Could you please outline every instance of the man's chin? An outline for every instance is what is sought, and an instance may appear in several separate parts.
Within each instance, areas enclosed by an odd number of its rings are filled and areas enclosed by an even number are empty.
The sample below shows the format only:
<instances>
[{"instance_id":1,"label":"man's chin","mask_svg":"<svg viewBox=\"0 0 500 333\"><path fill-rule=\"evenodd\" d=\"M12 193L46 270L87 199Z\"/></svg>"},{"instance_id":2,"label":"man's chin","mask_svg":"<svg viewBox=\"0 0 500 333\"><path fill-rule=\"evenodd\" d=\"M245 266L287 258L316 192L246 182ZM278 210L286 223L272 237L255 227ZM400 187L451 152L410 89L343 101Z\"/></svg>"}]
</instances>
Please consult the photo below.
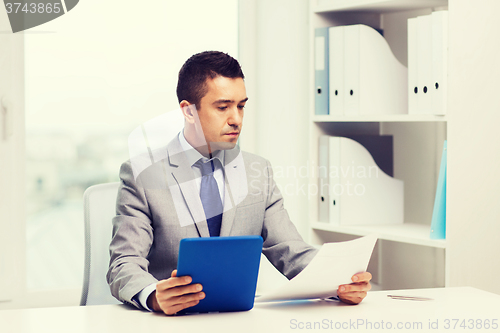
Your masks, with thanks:
<instances>
[{"instance_id":1,"label":"man's chin","mask_svg":"<svg viewBox=\"0 0 500 333\"><path fill-rule=\"evenodd\" d=\"M210 145L211 151L222 150L228 150L233 149L236 145L236 143L237 141L233 142L214 142L210 143Z\"/></svg>"}]
</instances>

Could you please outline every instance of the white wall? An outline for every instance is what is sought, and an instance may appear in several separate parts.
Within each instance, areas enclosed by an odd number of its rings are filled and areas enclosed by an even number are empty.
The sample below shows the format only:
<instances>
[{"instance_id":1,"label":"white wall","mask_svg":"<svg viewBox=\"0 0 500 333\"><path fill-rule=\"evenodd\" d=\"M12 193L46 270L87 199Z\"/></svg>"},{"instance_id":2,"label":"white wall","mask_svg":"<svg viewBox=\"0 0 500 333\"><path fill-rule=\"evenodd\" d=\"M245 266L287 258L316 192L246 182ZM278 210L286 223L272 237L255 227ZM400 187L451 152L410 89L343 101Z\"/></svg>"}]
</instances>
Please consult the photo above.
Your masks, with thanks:
<instances>
[{"instance_id":1,"label":"white wall","mask_svg":"<svg viewBox=\"0 0 500 333\"><path fill-rule=\"evenodd\" d=\"M497 17L500 10L500 2L496 0L479 0L472 3L466 0L449 0L449 39L449 104L448 158L449 164L457 167L448 167L447 210L447 236L448 240L447 259L449 270L448 286L462 286L467 285L499 293L500 264L498 258L500 251L500 243L498 239L500 234L500 130L500 99L498 95L500 90L500 22Z\"/></svg>"},{"instance_id":2,"label":"white wall","mask_svg":"<svg viewBox=\"0 0 500 333\"><path fill-rule=\"evenodd\" d=\"M257 60L256 62L258 44L257 33L257 2L252 0L238 0L238 59L245 77L245 83L247 95L250 98L245 107L243 127L239 141L240 145L246 152L257 153L257 146L258 126L257 122L258 114L258 104L257 87L258 83L257 70Z\"/></svg>"},{"instance_id":3,"label":"white wall","mask_svg":"<svg viewBox=\"0 0 500 333\"><path fill-rule=\"evenodd\" d=\"M308 216L307 187L308 175L299 176L299 168L304 173L308 158L308 126L309 116L308 107L309 73L308 2L301 0L278 0L274 1L260 0L240 0L240 57L245 75L250 98L245 116L244 132L249 131L242 139L242 147L269 159L274 169L276 182L281 189L285 200L285 206L292 220L303 236L307 240Z\"/></svg>"}]
</instances>

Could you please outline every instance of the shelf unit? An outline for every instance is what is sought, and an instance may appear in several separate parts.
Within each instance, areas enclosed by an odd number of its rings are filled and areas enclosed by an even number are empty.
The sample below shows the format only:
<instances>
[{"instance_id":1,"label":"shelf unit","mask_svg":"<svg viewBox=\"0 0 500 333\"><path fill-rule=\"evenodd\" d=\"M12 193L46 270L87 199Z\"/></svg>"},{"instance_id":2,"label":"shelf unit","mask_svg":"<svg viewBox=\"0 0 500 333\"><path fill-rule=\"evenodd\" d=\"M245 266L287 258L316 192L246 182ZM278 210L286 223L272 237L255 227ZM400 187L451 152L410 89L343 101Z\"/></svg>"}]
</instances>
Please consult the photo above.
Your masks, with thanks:
<instances>
[{"instance_id":1,"label":"shelf unit","mask_svg":"<svg viewBox=\"0 0 500 333\"><path fill-rule=\"evenodd\" d=\"M376 12L380 13L412 10L416 9L446 6L448 5L448 0L368 0L316 0L311 8L314 13L335 12L347 11L354 12L358 11L367 12Z\"/></svg>"},{"instance_id":2,"label":"shelf unit","mask_svg":"<svg viewBox=\"0 0 500 333\"><path fill-rule=\"evenodd\" d=\"M314 91L310 90L310 161L318 162L318 139L320 135L335 135L344 136L364 134L377 135L388 134L394 137L394 159L395 178L405 180L405 223L400 225L334 226L328 223L318 222L318 194L309 194L310 241L314 244L349 239L374 233L379 236L379 241L369 269L374 275L374 282L380 285L382 289L391 289L445 286L445 267L444 260L447 240L430 240L430 225L443 141L447 138L448 116L410 114L356 116L314 115ZM406 66L407 53L406 20L411 17L429 14L435 9L442 9L448 5L448 0L424 0L420 1L402 0L383 1L379 0L310 0L310 82L314 82L314 28L354 24L365 24L384 31L384 35L396 57ZM427 273L419 275L408 259L428 265ZM318 179L312 174L310 182L316 184Z\"/></svg>"},{"instance_id":3,"label":"shelf unit","mask_svg":"<svg viewBox=\"0 0 500 333\"><path fill-rule=\"evenodd\" d=\"M359 226L336 226L322 222L312 222L311 226L313 229L359 236L363 236L371 234L377 234L379 239L418 245L446 249L446 240L433 240L429 238L430 227L426 225L411 223L407 223L400 225L381 225Z\"/></svg>"},{"instance_id":4,"label":"shelf unit","mask_svg":"<svg viewBox=\"0 0 500 333\"><path fill-rule=\"evenodd\" d=\"M320 123L321 122L384 122L382 123L389 122L447 122L447 117L444 115L422 115L397 114L393 115L377 115L355 116L342 116L320 115L312 115L312 121Z\"/></svg>"}]
</instances>

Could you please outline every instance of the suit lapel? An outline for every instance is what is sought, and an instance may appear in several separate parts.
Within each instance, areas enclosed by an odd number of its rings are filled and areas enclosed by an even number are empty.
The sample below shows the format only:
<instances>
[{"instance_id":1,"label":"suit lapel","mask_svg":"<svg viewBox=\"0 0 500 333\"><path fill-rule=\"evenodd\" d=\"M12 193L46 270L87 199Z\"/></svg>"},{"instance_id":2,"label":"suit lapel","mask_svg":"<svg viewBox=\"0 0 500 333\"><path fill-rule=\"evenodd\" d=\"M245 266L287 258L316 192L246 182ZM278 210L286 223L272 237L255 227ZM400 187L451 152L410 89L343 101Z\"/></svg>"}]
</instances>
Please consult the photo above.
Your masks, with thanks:
<instances>
[{"instance_id":1,"label":"suit lapel","mask_svg":"<svg viewBox=\"0 0 500 333\"><path fill-rule=\"evenodd\" d=\"M225 165L224 169L225 189L224 212L222 222L220 236L229 236L234 222L236 211L236 207L244 198L248 192L247 181L243 158L238 146L237 145L234 149L226 150L224 160Z\"/></svg>"},{"instance_id":2,"label":"suit lapel","mask_svg":"<svg viewBox=\"0 0 500 333\"><path fill-rule=\"evenodd\" d=\"M198 232L201 237L210 237L205 215L196 183L194 174L183 151L178 138L177 137L167 146L168 156L168 161L173 178L176 183L170 186L176 186L180 189L179 198L174 198L174 202L178 213L183 210L182 204L186 205L191 216L183 216L186 214L180 214L179 219L192 219L189 221L180 221L181 225L194 224ZM173 196L177 192L175 188L171 191Z\"/></svg>"}]
</instances>

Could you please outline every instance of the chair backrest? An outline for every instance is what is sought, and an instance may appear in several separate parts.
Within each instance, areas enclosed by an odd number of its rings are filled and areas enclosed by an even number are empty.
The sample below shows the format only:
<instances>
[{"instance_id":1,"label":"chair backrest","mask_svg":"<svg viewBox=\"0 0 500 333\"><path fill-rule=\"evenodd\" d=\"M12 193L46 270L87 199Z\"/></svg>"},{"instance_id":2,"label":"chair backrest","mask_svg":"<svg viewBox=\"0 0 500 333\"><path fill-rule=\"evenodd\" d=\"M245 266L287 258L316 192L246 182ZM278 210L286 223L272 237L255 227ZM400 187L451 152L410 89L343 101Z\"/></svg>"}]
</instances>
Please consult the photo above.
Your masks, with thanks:
<instances>
[{"instance_id":1,"label":"chair backrest","mask_svg":"<svg viewBox=\"0 0 500 333\"><path fill-rule=\"evenodd\" d=\"M109 251L109 246L112 235L112 219L116 214L116 201L119 182L112 183L102 184L89 187L84 194L84 212L85 234L85 257L84 280L80 305L91 305L120 304L111 294L106 278L110 258Z\"/></svg>"}]
</instances>

